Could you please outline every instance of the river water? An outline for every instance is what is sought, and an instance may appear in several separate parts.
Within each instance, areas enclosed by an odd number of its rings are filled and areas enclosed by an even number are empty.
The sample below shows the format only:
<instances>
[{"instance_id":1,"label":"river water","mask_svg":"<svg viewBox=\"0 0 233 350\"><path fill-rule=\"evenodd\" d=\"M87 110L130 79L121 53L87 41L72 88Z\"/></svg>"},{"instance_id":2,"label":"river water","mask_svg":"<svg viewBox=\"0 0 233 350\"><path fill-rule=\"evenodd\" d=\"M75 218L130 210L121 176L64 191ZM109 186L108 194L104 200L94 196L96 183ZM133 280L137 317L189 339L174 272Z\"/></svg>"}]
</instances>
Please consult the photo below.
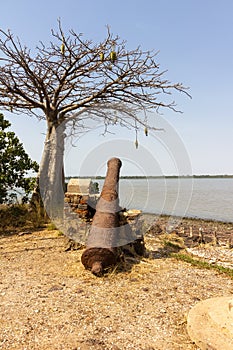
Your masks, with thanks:
<instances>
[{"instance_id":1,"label":"river water","mask_svg":"<svg viewBox=\"0 0 233 350\"><path fill-rule=\"evenodd\" d=\"M139 209L146 213L161 214L165 214L186 217L193 217L210 219L229 222L233 222L233 178L194 178L162 178L160 179L121 179L119 187L120 205L128 209ZM101 188L103 184L103 180L97 180Z\"/></svg>"}]
</instances>

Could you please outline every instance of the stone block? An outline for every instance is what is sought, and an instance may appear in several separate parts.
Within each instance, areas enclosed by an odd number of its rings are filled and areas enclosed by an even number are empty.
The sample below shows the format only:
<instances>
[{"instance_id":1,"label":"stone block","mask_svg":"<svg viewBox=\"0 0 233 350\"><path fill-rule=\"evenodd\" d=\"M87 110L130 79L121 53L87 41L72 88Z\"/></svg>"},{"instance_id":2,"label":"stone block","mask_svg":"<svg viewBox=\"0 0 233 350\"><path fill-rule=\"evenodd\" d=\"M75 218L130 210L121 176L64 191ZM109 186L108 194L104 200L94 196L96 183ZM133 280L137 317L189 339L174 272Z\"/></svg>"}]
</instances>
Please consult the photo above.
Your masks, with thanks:
<instances>
[{"instance_id":1,"label":"stone block","mask_svg":"<svg viewBox=\"0 0 233 350\"><path fill-rule=\"evenodd\" d=\"M92 183L91 179L81 179L71 178L68 183L67 188L67 192L72 193L79 194L83 194L83 195L91 193L90 192L90 188L91 190Z\"/></svg>"}]
</instances>

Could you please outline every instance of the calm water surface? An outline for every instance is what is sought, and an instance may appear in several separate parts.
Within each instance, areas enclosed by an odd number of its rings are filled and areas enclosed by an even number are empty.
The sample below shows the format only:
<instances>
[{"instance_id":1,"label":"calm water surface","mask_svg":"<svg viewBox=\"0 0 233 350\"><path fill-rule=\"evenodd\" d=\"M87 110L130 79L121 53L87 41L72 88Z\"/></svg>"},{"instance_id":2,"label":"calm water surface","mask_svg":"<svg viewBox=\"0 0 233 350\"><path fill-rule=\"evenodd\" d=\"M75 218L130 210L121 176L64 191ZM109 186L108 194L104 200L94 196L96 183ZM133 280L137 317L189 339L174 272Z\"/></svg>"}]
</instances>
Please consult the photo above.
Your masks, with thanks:
<instances>
[{"instance_id":1,"label":"calm water surface","mask_svg":"<svg viewBox=\"0 0 233 350\"><path fill-rule=\"evenodd\" d=\"M147 213L164 214L193 217L204 218L224 221L233 222L233 179L189 179L184 179L134 179L120 180L120 205L129 209L140 209ZM104 181L98 181L101 188Z\"/></svg>"}]
</instances>

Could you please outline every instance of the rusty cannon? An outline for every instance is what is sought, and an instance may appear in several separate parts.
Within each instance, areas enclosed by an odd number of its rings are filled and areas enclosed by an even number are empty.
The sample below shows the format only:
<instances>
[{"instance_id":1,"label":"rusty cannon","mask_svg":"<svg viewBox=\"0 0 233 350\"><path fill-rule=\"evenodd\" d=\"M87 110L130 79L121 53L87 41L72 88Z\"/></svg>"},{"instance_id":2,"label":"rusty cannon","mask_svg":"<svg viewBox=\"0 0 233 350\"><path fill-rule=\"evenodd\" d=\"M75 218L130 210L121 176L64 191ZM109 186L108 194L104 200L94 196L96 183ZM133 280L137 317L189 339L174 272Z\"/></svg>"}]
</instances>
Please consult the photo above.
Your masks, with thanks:
<instances>
[{"instance_id":1,"label":"rusty cannon","mask_svg":"<svg viewBox=\"0 0 233 350\"><path fill-rule=\"evenodd\" d=\"M82 255L81 260L85 268L91 270L91 272L97 276L101 276L106 268L114 265L119 261L119 257L122 252L122 249L127 243L135 241L135 237L129 225L124 223L123 225L120 219L120 213L122 210L119 205L118 186L120 169L122 164L120 159L116 158L111 158L107 164L108 168L105 180L100 197L96 206L96 213L95 213L87 240L86 248Z\"/></svg>"}]
</instances>

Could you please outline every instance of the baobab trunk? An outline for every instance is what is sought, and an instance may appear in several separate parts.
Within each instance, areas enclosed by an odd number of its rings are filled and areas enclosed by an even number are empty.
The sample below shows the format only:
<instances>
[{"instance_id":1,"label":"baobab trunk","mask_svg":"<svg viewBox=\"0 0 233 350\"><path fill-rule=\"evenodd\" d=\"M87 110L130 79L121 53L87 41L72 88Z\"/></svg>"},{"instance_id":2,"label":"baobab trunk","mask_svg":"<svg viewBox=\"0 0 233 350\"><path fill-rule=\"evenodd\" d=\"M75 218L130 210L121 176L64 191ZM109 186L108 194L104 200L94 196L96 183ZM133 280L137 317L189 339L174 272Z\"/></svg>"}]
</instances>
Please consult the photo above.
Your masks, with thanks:
<instances>
[{"instance_id":1,"label":"baobab trunk","mask_svg":"<svg viewBox=\"0 0 233 350\"><path fill-rule=\"evenodd\" d=\"M40 165L39 172L39 186L41 199L43 203L45 209L47 213L51 220L60 222L63 218L64 206L64 172L63 168L64 148L64 128L62 125L58 127L53 126L47 135L45 142L42 158Z\"/></svg>"},{"instance_id":2,"label":"baobab trunk","mask_svg":"<svg viewBox=\"0 0 233 350\"><path fill-rule=\"evenodd\" d=\"M119 206L118 189L119 175L121 164L120 158L113 158L108 161L108 168L101 195L96 207L96 213L95 213L89 235L87 241L87 248L82 255L81 260L86 269L90 269L92 273L98 276L102 275L104 269L115 264L119 258L120 232L119 212L121 209Z\"/></svg>"}]
</instances>

